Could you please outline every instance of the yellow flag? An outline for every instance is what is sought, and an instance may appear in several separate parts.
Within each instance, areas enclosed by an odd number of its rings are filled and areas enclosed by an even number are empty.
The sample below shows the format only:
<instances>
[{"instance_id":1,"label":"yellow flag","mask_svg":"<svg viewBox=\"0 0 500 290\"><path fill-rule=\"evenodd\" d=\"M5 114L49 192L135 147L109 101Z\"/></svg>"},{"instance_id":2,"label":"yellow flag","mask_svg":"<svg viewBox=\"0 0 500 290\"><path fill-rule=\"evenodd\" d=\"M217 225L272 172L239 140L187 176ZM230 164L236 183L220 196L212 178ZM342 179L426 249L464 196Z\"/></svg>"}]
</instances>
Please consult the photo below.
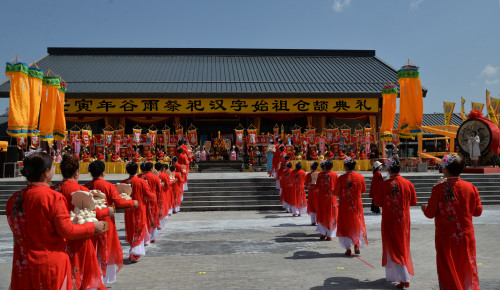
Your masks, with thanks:
<instances>
[{"instance_id":1,"label":"yellow flag","mask_svg":"<svg viewBox=\"0 0 500 290\"><path fill-rule=\"evenodd\" d=\"M467 117L465 113L464 104L465 104L465 100L462 96L461 99L461 116L463 121L464 121L468 118Z\"/></svg>"},{"instance_id":2,"label":"yellow flag","mask_svg":"<svg viewBox=\"0 0 500 290\"><path fill-rule=\"evenodd\" d=\"M481 112L483 111L484 104L480 103L471 102L472 108L472 110L477 110Z\"/></svg>"},{"instance_id":3,"label":"yellow flag","mask_svg":"<svg viewBox=\"0 0 500 290\"><path fill-rule=\"evenodd\" d=\"M498 111L500 107L500 99L495 99L497 98L490 97L490 103L497 119L498 121ZM500 123L500 120L499 121ZM500 127L500 124L499 125Z\"/></svg>"},{"instance_id":4,"label":"yellow flag","mask_svg":"<svg viewBox=\"0 0 500 290\"><path fill-rule=\"evenodd\" d=\"M443 106L444 112L445 121L445 125L450 125L452 117L455 104L454 102L444 102Z\"/></svg>"},{"instance_id":5,"label":"yellow flag","mask_svg":"<svg viewBox=\"0 0 500 290\"><path fill-rule=\"evenodd\" d=\"M498 126L498 120L496 115L496 111L494 111L490 102L490 93L487 89L486 91L486 100L488 116L489 119Z\"/></svg>"}]
</instances>

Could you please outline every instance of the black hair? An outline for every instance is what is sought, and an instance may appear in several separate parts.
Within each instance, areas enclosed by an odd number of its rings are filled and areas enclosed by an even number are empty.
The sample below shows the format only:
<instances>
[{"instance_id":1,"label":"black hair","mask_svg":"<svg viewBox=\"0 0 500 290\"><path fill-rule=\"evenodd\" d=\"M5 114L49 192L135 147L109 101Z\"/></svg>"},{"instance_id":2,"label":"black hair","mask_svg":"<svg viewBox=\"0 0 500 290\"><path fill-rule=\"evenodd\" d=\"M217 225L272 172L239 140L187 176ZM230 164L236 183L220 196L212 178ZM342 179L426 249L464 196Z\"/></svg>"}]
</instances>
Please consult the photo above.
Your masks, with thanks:
<instances>
[{"instance_id":1,"label":"black hair","mask_svg":"<svg viewBox=\"0 0 500 290\"><path fill-rule=\"evenodd\" d=\"M301 162L296 162L295 165L295 169L297 170L301 170L302 169L302 165Z\"/></svg>"},{"instance_id":2,"label":"black hair","mask_svg":"<svg viewBox=\"0 0 500 290\"><path fill-rule=\"evenodd\" d=\"M454 176L458 176L463 172L465 165L464 160L459 156L456 157L447 167L446 165L446 169L450 175Z\"/></svg>"},{"instance_id":3,"label":"black hair","mask_svg":"<svg viewBox=\"0 0 500 290\"><path fill-rule=\"evenodd\" d=\"M162 163L158 162L156 162L154 166L154 167L157 171L161 171L164 167Z\"/></svg>"},{"instance_id":4,"label":"black hair","mask_svg":"<svg viewBox=\"0 0 500 290\"><path fill-rule=\"evenodd\" d=\"M62 174L63 178L69 178L73 177L79 168L79 161L75 157L70 154L63 154L62 159L59 166Z\"/></svg>"},{"instance_id":5,"label":"black hair","mask_svg":"<svg viewBox=\"0 0 500 290\"><path fill-rule=\"evenodd\" d=\"M279 148L279 150L283 152L284 150L285 152L285 147L282 145L280 145Z\"/></svg>"},{"instance_id":6,"label":"black hair","mask_svg":"<svg viewBox=\"0 0 500 290\"><path fill-rule=\"evenodd\" d=\"M127 163L126 167L126 171L127 171L129 175L135 175L137 173L138 169L139 166L138 166L136 162L131 162Z\"/></svg>"},{"instance_id":7,"label":"black hair","mask_svg":"<svg viewBox=\"0 0 500 290\"><path fill-rule=\"evenodd\" d=\"M178 147L177 150L178 153L183 153L184 149L182 147Z\"/></svg>"},{"instance_id":8,"label":"black hair","mask_svg":"<svg viewBox=\"0 0 500 290\"><path fill-rule=\"evenodd\" d=\"M92 177L98 177L102 175L102 174L105 170L105 163L99 160L97 160L91 162L88 167L88 171L91 173Z\"/></svg>"},{"instance_id":9,"label":"black hair","mask_svg":"<svg viewBox=\"0 0 500 290\"><path fill-rule=\"evenodd\" d=\"M312 162L310 166L311 170L317 170L319 164L317 163L319 162Z\"/></svg>"},{"instance_id":10,"label":"black hair","mask_svg":"<svg viewBox=\"0 0 500 290\"><path fill-rule=\"evenodd\" d=\"M291 162L287 162L286 165L287 168L292 168L292 163Z\"/></svg>"},{"instance_id":11,"label":"black hair","mask_svg":"<svg viewBox=\"0 0 500 290\"><path fill-rule=\"evenodd\" d=\"M36 182L40 181L41 177L46 170L51 168L53 159L49 154L42 152L38 152L32 154L24 159L23 162L24 167L21 171L21 174L26 177L29 182Z\"/></svg>"},{"instance_id":12,"label":"black hair","mask_svg":"<svg viewBox=\"0 0 500 290\"><path fill-rule=\"evenodd\" d=\"M291 157L287 154L285 154L283 158L285 159L283 160L289 160L290 158Z\"/></svg>"},{"instance_id":13,"label":"black hair","mask_svg":"<svg viewBox=\"0 0 500 290\"><path fill-rule=\"evenodd\" d=\"M320 163L320 166L322 170L325 170L325 162L324 161Z\"/></svg>"},{"instance_id":14,"label":"black hair","mask_svg":"<svg viewBox=\"0 0 500 290\"><path fill-rule=\"evenodd\" d=\"M141 171L146 172L151 171L153 168L153 163L151 162L142 162L140 165L140 167Z\"/></svg>"},{"instance_id":15,"label":"black hair","mask_svg":"<svg viewBox=\"0 0 500 290\"><path fill-rule=\"evenodd\" d=\"M172 158L172 162L177 162L178 160L177 156L173 156Z\"/></svg>"},{"instance_id":16,"label":"black hair","mask_svg":"<svg viewBox=\"0 0 500 290\"><path fill-rule=\"evenodd\" d=\"M399 173L401 168L401 164L399 158L395 157L394 156L388 168L391 172L392 173Z\"/></svg>"},{"instance_id":17,"label":"black hair","mask_svg":"<svg viewBox=\"0 0 500 290\"><path fill-rule=\"evenodd\" d=\"M326 170L331 170L333 168L333 164L332 160L327 159L325 162L325 166L324 164Z\"/></svg>"},{"instance_id":18,"label":"black hair","mask_svg":"<svg viewBox=\"0 0 500 290\"><path fill-rule=\"evenodd\" d=\"M176 166L172 164L169 166L170 171L174 172L176 170Z\"/></svg>"},{"instance_id":19,"label":"black hair","mask_svg":"<svg viewBox=\"0 0 500 290\"><path fill-rule=\"evenodd\" d=\"M353 161L346 163L344 161L344 165L347 170L354 170L356 165L356 161L354 159L350 159Z\"/></svg>"}]
</instances>

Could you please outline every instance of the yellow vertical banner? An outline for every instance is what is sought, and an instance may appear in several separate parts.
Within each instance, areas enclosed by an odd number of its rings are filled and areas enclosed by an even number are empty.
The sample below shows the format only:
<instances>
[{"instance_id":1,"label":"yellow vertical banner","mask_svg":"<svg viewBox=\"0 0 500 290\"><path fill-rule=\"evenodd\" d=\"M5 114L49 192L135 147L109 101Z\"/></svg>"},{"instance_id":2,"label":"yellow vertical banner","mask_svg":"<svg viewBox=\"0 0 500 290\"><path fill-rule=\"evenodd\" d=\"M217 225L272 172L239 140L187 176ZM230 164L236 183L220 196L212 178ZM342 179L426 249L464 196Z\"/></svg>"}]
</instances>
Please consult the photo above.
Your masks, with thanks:
<instances>
[{"instance_id":1,"label":"yellow vertical banner","mask_svg":"<svg viewBox=\"0 0 500 290\"><path fill-rule=\"evenodd\" d=\"M56 92L56 109L55 113L54 132L54 139L57 141L64 140L66 137L66 123L64 109L64 103L66 88L66 83L61 80L59 87Z\"/></svg>"},{"instance_id":2,"label":"yellow vertical banner","mask_svg":"<svg viewBox=\"0 0 500 290\"><path fill-rule=\"evenodd\" d=\"M44 77L42 85L42 96L41 100L40 121L39 123L40 139L44 141L51 143L54 138L53 133L55 121L55 114L57 102L57 92L60 85L60 77Z\"/></svg>"},{"instance_id":3,"label":"yellow vertical banner","mask_svg":"<svg viewBox=\"0 0 500 290\"><path fill-rule=\"evenodd\" d=\"M380 129L380 139L389 141L392 140L392 134L397 106L396 100L398 92L397 86L390 84L392 85L385 86L382 90L382 119ZM374 125L370 124L370 127L375 128L377 127L371 127Z\"/></svg>"},{"instance_id":4,"label":"yellow vertical banner","mask_svg":"<svg viewBox=\"0 0 500 290\"><path fill-rule=\"evenodd\" d=\"M29 124L30 112L30 101L28 75L28 67L25 63L19 62L14 63L6 63L6 75L10 80L9 116L7 132L10 136L27 138Z\"/></svg>"},{"instance_id":5,"label":"yellow vertical banner","mask_svg":"<svg viewBox=\"0 0 500 290\"><path fill-rule=\"evenodd\" d=\"M30 110L28 126L28 136L35 136L38 132L38 123L40 111L41 99L42 89L43 75L43 71L35 67L28 67L28 78L29 86L30 104L29 108Z\"/></svg>"},{"instance_id":6,"label":"yellow vertical banner","mask_svg":"<svg viewBox=\"0 0 500 290\"><path fill-rule=\"evenodd\" d=\"M482 113L484 105L484 104L481 103L471 102L472 108L472 110L476 111L480 111Z\"/></svg>"},{"instance_id":7,"label":"yellow vertical banner","mask_svg":"<svg viewBox=\"0 0 500 290\"><path fill-rule=\"evenodd\" d=\"M490 120L498 126L498 121L496 113L496 110L494 110L490 102L490 93L487 89L486 91L486 100L488 117Z\"/></svg>"},{"instance_id":8,"label":"yellow vertical banner","mask_svg":"<svg viewBox=\"0 0 500 290\"><path fill-rule=\"evenodd\" d=\"M490 97L490 102L493 110L495 114L495 115L499 121L500 122L499 118L498 117L498 111L500 107L500 99L495 99L497 98ZM499 125L500 127L500 124Z\"/></svg>"},{"instance_id":9,"label":"yellow vertical banner","mask_svg":"<svg viewBox=\"0 0 500 290\"><path fill-rule=\"evenodd\" d=\"M464 107L465 101L465 100L462 96L461 99L461 116L463 121L465 121L467 118Z\"/></svg>"},{"instance_id":10,"label":"yellow vertical banner","mask_svg":"<svg viewBox=\"0 0 500 290\"><path fill-rule=\"evenodd\" d=\"M443 106L445 122L445 125L450 125L454 109L455 103L453 102L443 102Z\"/></svg>"}]
</instances>

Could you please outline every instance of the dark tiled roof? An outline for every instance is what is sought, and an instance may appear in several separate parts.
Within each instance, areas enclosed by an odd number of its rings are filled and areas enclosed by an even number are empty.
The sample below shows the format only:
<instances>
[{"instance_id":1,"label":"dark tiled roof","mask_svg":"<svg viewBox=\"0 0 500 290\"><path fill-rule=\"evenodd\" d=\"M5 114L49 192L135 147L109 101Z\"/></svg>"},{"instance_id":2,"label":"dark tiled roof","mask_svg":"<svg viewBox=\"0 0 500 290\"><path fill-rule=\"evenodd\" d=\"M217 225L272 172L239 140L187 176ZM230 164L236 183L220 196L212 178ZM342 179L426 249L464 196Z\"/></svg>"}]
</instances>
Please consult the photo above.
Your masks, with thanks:
<instances>
[{"instance_id":1,"label":"dark tiled roof","mask_svg":"<svg viewBox=\"0 0 500 290\"><path fill-rule=\"evenodd\" d=\"M380 93L383 86L388 80L397 83L397 71L375 56L375 50L315 50L259 49L202 49L90 48L48 48L49 54L36 63L43 70L50 69L63 77L68 84L68 94L77 93L252 93ZM8 97L9 84L5 82L0 87L0 96Z\"/></svg>"},{"instance_id":2,"label":"dark tiled roof","mask_svg":"<svg viewBox=\"0 0 500 290\"><path fill-rule=\"evenodd\" d=\"M8 122L8 118L9 114L8 111L1 115L0 116L0 137L3 137L8 136L7 132Z\"/></svg>"},{"instance_id":3,"label":"dark tiled roof","mask_svg":"<svg viewBox=\"0 0 500 290\"><path fill-rule=\"evenodd\" d=\"M425 126L440 126L444 125L445 120L444 119L444 113L435 113L433 114L423 114L422 125ZM459 113L453 113L451 121L451 125L453 125L460 126L462 123L462 119ZM395 121L394 124L393 129L397 129L398 127L399 117L399 113L397 113L395 117Z\"/></svg>"}]
</instances>

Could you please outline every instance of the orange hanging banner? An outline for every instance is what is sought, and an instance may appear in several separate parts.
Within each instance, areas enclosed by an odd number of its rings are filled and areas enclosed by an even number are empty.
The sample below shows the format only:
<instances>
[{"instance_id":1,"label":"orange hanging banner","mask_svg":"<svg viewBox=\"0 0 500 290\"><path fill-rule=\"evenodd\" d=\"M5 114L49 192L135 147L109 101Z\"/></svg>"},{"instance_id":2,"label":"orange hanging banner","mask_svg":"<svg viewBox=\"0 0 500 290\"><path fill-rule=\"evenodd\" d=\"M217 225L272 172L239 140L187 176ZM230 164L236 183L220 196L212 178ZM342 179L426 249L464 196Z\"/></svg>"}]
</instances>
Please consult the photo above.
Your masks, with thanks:
<instances>
[{"instance_id":1,"label":"orange hanging banner","mask_svg":"<svg viewBox=\"0 0 500 290\"><path fill-rule=\"evenodd\" d=\"M462 96L461 99L461 116L463 121L467 120L467 118L464 107L465 101L465 100Z\"/></svg>"},{"instance_id":2,"label":"orange hanging banner","mask_svg":"<svg viewBox=\"0 0 500 290\"><path fill-rule=\"evenodd\" d=\"M450 125L452 117L455 104L454 102L444 102L443 107L444 111L445 125Z\"/></svg>"},{"instance_id":3,"label":"orange hanging banner","mask_svg":"<svg viewBox=\"0 0 500 290\"><path fill-rule=\"evenodd\" d=\"M471 102L472 108L472 110L476 111L480 111L482 113L484 106L485 105L481 103Z\"/></svg>"},{"instance_id":4,"label":"orange hanging banner","mask_svg":"<svg viewBox=\"0 0 500 290\"><path fill-rule=\"evenodd\" d=\"M341 131L341 137L344 137L344 144L351 144L351 129L349 128L345 128L347 129L343 129L339 130Z\"/></svg>"},{"instance_id":5,"label":"orange hanging banner","mask_svg":"<svg viewBox=\"0 0 500 290\"><path fill-rule=\"evenodd\" d=\"M248 143L253 146L257 144L257 130L253 129L249 129L247 130L248 134Z\"/></svg>"},{"instance_id":6,"label":"orange hanging banner","mask_svg":"<svg viewBox=\"0 0 500 290\"><path fill-rule=\"evenodd\" d=\"M85 147L89 147L90 145L90 141L92 138L92 130L82 130L82 143L84 146Z\"/></svg>"},{"instance_id":7,"label":"orange hanging banner","mask_svg":"<svg viewBox=\"0 0 500 290\"><path fill-rule=\"evenodd\" d=\"M402 136L407 135L411 137L422 133L421 127L423 116L423 95L419 75L419 67L413 65L407 64L398 71L398 79L400 90L400 99L399 122L398 128Z\"/></svg>"},{"instance_id":8,"label":"orange hanging banner","mask_svg":"<svg viewBox=\"0 0 500 290\"><path fill-rule=\"evenodd\" d=\"M55 122L55 114L57 103L57 92L60 85L60 77L44 77L42 85L42 95L40 117L39 127L40 135L40 139L43 141L52 142L54 138L53 134Z\"/></svg>"},{"instance_id":9,"label":"orange hanging banner","mask_svg":"<svg viewBox=\"0 0 500 290\"><path fill-rule=\"evenodd\" d=\"M113 141L114 131L109 131L103 130L104 136L104 145L108 148L112 148L113 144Z\"/></svg>"},{"instance_id":10,"label":"orange hanging banner","mask_svg":"<svg viewBox=\"0 0 500 290\"><path fill-rule=\"evenodd\" d=\"M301 139L301 129L294 129L296 130L292 130L292 136L294 144L295 145L300 145Z\"/></svg>"},{"instance_id":11,"label":"orange hanging banner","mask_svg":"<svg viewBox=\"0 0 500 290\"><path fill-rule=\"evenodd\" d=\"M183 130L182 128L180 129L176 129L176 132L177 140L182 140L184 138L183 135Z\"/></svg>"},{"instance_id":12,"label":"orange hanging banner","mask_svg":"<svg viewBox=\"0 0 500 290\"><path fill-rule=\"evenodd\" d=\"M148 130L148 137L150 138L151 142L151 147L155 147L157 142L157 130Z\"/></svg>"},{"instance_id":13,"label":"orange hanging banner","mask_svg":"<svg viewBox=\"0 0 500 290\"><path fill-rule=\"evenodd\" d=\"M380 138L383 140L392 141L392 134L397 106L396 102L398 91L397 87L394 85L387 85L382 90L382 119L380 129Z\"/></svg>"},{"instance_id":14,"label":"orange hanging banner","mask_svg":"<svg viewBox=\"0 0 500 290\"><path fill-rule=\"evenodd\" d=\"M64 109L65 98L66 86L66 82L60 81L60 88L56 92L56 106L54 126L54 140L59 141L66 139L66 123Z\"/></svg>"},{"instance_id":15,"label":"orange hanging banner","mask_svg":"<svg viewBox=\"0 0 500 290\"><path fill-rule=\"evenodd\" d=\"M142 129L133 129L133 144L137 146L140 145L141 139Z\"/></svg>"},{"instance_id":16,"label":"orange hanging banner","mask_svg":"<svg viewBox=\"0 0 500 290\"><path fill-rule=\"evenodd\" d=\"M486 92L486 101L487 107L488 117L490 120L491 121L498 126L499 125L496 113L496 110L494 110L492 105L490 102L490 93L487 89Z\"/></svg>"},{"instance_id":17,"label":"orange hanging banner","mask_svg":"<svg viewBox=\"0 0 500 290\"><path fill-rule=\"evenodd\" d=\"M307 138L308 140L308 144L312 145L316 144L315 135L315 130L314 128L312 129L308 129L304 130L306 131Z\"/></svg>"},{"instance_id":18,"label":"orange hanging banner","mask_svg":"<svg viewBox=\"0 0 500 290\"><path fill-rule=\"evenodd\" d=\"M165 149L166 149L170 141L170 129L166 129L168 130L162 130L163 140L164 144L163 144Z\"/></svg>"},{"instance_id":19,"label":"orange hanging banner","mask_svg":"<svg viewBox=\"0 0 500 290\"><path fill-rule=\"evenodd\" d=\"M18 62L16 63L7 63L6 70L6 75L10 80L9 116L7 132L10 136L17 137L24 136L22 137L27 137L30 117L30 101L28 75L28 66L24 63Z\"/></svg>"}]
</instances>

